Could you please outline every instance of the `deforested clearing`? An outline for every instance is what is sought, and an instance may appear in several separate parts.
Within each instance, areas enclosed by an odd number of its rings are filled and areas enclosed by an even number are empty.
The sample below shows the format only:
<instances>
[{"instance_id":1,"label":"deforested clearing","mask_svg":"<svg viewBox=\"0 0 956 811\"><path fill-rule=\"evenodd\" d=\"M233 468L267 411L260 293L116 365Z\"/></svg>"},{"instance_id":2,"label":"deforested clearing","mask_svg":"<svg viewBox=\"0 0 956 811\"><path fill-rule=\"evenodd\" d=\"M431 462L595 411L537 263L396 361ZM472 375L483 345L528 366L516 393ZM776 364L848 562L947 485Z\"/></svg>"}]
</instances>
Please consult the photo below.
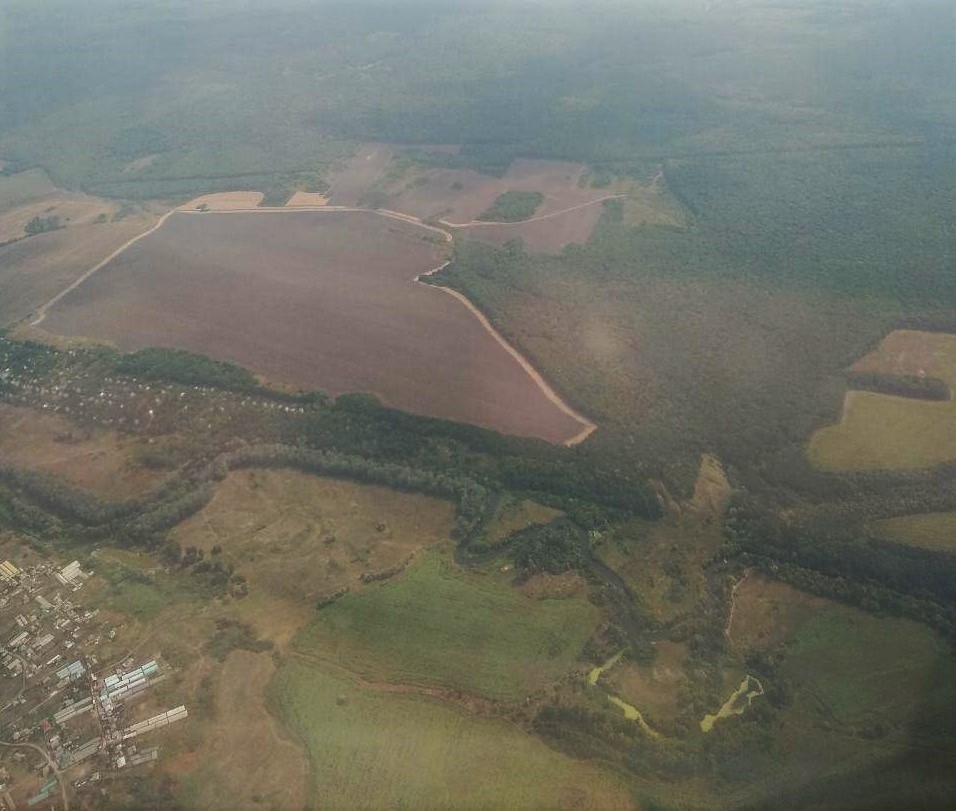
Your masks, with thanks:
<instances>
[{"instance_id":1,"label":"deforested clearing","mask_svg":"<svg viewBox=\"0 0 956 811\"><path fill-rule=\"evenodd\" d=\"M180 348L245 365L274 381L335 394L370 391L388 405L412 412L475 424L507 433L564 442L578 435L585 426L475 314L445 291L415 282L417 277L438 267L446 259L444 239L420 226L370 212L328 212L260 211L253 213L175 213L158 229L134 244L51 307L42 328L57 334L110 341L126 352L152 346Z\"/></svg>"}]
</instances>

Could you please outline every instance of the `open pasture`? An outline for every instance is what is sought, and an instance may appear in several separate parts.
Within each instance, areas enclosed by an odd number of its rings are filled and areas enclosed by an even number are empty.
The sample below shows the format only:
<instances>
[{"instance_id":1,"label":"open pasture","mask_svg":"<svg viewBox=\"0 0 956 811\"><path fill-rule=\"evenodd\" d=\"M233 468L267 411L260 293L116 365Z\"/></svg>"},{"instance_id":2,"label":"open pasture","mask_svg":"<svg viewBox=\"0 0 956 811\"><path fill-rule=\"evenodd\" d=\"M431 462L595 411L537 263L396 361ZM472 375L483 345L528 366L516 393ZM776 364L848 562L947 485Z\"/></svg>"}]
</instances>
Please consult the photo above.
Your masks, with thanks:
<instances>
[{"instance_id":1,"label":"open pasture","mask_svg":"<svg viewBox=\"0 0 956 811\"><path fill-rule=\"evenodd\" d=\"M78 428L62 417L0 403L0 458L4 463L53 474L76 486L87 489L103 499L115 500L136 497L160 481L162 473L142 467L136 462L136 451L140 441L106 430L88 431Z\"/></svg>"},{"instance_id":2,"label":"open pasture","mask_svg":"<svg viewBox=\"0 0 956 811\"><path fill-rule=\"evenodd\" d=\"M619 781L599 767L578 761L549 749L545 744L504 721L473 715L433 700L357 686L353 681L292 659L281 667L271 689L276 705L307 747L313 766L314 788L323 808L414 809L464 808L471 809L625 809L637 807Z\"/></svg>"},{"instance_id":3,"label":"open pasture","mask_svg":"<svg viewBox=\"0 0 956 811\"><path fill-rule=\"evenodd\" d=\"M370 678L440 686L495 698L520 698L561 678L573 668L583 645L598 623L598 610L582 597L562 599L531 599L499 579L461 571L439 553L429 552L413 565L401 579L342 598L319 612L309 629L302 633L295 644L302 653L332 658Z\"/></svg>"},{"instance_id":4,"label":"open pasture","mask_svg":"<svg viewBox=\"0 0 956 811\"><path fill-rule=\"evenodd\" d=\"M435 236L417 226L372 213L261 211L225 214L175 213L157 230L130 247L51 308L42 328L57 334L109 341L126 351L155 346L185 349L245 365L279 383L319 389L332 395L359 391L376 393L386 404L416 413L467 422L509 433L562 442L582 432L583 422L566 412L496 336L461 303L441 290L414 283L417 276L435 268L444 258L444 248L435 245Z\"/></svg>"}]
</instances>

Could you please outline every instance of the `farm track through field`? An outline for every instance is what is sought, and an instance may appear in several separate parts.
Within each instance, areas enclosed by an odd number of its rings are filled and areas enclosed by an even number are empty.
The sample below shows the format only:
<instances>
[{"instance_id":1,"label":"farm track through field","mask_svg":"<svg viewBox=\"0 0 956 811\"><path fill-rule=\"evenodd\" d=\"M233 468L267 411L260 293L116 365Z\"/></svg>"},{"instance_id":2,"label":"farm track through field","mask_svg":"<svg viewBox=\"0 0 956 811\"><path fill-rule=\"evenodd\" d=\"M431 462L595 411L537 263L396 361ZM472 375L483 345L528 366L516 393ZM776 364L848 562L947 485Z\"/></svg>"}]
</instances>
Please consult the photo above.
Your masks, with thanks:
<instances>
[{"instance_id":1,"label":"farm track through field","mask_svg":"<svg viewBox=\"0 0 956 811\"><path fill-rule=\"evenodd\" d=\"M8 742L0 741L0 747L13 748L29 748L40 753L44 758L55 776L59 785L61 791L63 807L63 811L69 811L69 800L66 785L61 772L54 761L50 757L44 749L32 743L24 742Z\"/></svg>"},{"instance_id":2,"label":"farm track through field","mask_svg":"<svg viewBox=\"0 0 956 811\"><path fill-rule=\"evenodd\" d=\"M221 214L282 213L359 213L372 214L406 223L440 235L449 246L455 238L447 229L424 222L418 217L387 209L369 209L346 206L323 205L325 206L267 207L225 209L208 212L182 207L167 211L155 225L124 244L39 308L30 326L37 327L43 322L51 308L130 247L162 227L172 214L179 213L195 216L213 216ZM429 284L422 279L444 270L451 262L450 258L440 265L415 277L414 281L426 287L444 292L462 304L487 332L512 358L551 403L560 411L582 426L580 431L561 444L571 447L581 443L596 430L597 425L566 403L530 362L494 327L482 311L460 292L443 286ZM614 198L622 195L609 196L561 211L546 215L535 219L546 219Z\"/></svg>"}]
</instances>

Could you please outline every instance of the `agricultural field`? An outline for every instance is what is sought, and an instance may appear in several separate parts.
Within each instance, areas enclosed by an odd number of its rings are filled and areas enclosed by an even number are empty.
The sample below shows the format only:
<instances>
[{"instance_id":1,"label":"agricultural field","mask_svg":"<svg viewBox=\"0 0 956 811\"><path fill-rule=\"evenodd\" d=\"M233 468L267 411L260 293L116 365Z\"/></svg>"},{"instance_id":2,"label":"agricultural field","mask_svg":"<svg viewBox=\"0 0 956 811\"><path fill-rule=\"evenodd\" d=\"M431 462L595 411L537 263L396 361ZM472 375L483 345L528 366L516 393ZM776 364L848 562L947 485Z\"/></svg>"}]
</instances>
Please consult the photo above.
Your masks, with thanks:
<instances>
[{"instance_id":1,"label":"agricultural field","mask_svg":"<svg viewBox=\"0 0 956 811\"><path fill-rule=\"evenodd\" d=\"M0 458L4 463L53 474L78 487L84 488L107 500L121 500L141 495L162 480L162 472L142 465L138 458L145 445L141 439L125 436L113 431L80 429L62 416L0 403Z\"/></svg>"},{"instance_id":2,"label":"agricultural field","mask_svg":"<svg viewBox=\"0 0 956 811\"><path fill-rule=\"evenodd\" d=\"M173 214L160 229L142 239L57 303L41 324L48 332L112 342L125 351L155 346L186 349L245 365L275 381L330 393L373 392L386 404L417 413L468 422L509 433L563 442L581 433L583 422L552 401L553 396L467 308L442 291L414 283L417 276L440 265L445 253L430 233L411 224L369 213L284 212Z\"/></svg>"},{"instance_id":3,"label":"agricultural field","mask_svg":"<svg viewBox=\"0 0 956 811\"><path fill-rule=\"evenodd\" d=\"M484 535L487 543L492 546L499 543L512 534L534 524L547 524L564 514L560 511L526 499L506 499L498 507L484 531Z\"/></svg>"},{"instance_id":4,"label":"agricultural field","mask_svg":"<svg viewBox=\"0 0 956 811\"><path fill-rule=\"evenodd\" d=\"M233 472L219 486L211 503L173 530L172 536L183 548L197 547L208 557L233 565L248 581L249 593L239 609L262 633L283 643L311 619L317 601L344 588L362 590L361 575L403 566L414 555L429 547L449 543L454 513L453 504L429 497L290 471L256 470Z\"/></svg>"},{"instance_id":5,"label":"agricultural field","mask_svg":"<svg viewBox=\"0 0 956 811\"><path fill-rule=\"evenodd\" d=\"M807 451L810 461L823 470L832 471L920 469L956 459L956 402L932 402L865 391L847 392L841 423L820 429L811 439Z\"/></svg>"},{"instance_id":6,"label":"agricultural field","mask_svg":"<svg viewBox=\"0 0 956 811\"><path fill-rule=\"evenodd\" d=\"M945 512L910 515L876 522L873 526L874 533L883 538L925 549L952 553L956 552L956 513Z\"/></svg>"},{"instance_id":7,"label":"agricultural field","mask_svg":"<svg viewBox=\"0 0 956 811\"><path fill-rule=\"evenodd\" d=\"M295 659L282 665L271 692L274 703L307 747L313 766L314 794L329 808L440 808L619 809L638 807L615 777L596 766L570 759L502 720L470 715L457 708L411 694L380 690Z\"/></svg>"},{"instance_id":8,"label":"agricultural field","mask_svg":"<svg viewBox=\"0 0 956 811\"><path fill-rule=\"evenodd\" d=\"M148 210L56 188L42 170L37 169L0 177L0 326L7 326L27 316L129 240L146 230L155 222L155 216ZM47 221L49 230L29 235L26 229L30 222Z\"/></svg>"},{"instance_id":9,"label":"agricultural field","mask_svg":"<svg viewBox=\"0 0 956 811\"><path fill-rule=\"evenodd\" d=\"M505 579L458 570L444 555L432 551L415 562L399 580L344 597L320 611L311 626L296 642L299 652L323 658L331 657L370 678L437 686L493 698L518 699L564 677L575 668L584 643L598 624L598 610L581 596L564 599L529 599L511 586Z\"/></svg>"},{"instance_id":10,"label":"agricultural field","mask_svg":"<svg viewBox=\"0 0 956 811\"><path fill-rule=\"evenodd\" d=\"M604 684L609 691L640 710L649 725L653 728L674 722L680 709L680 689L688 679L684 669L688 656L687 644L663 641L655 645L655 657L653 663L648 665L626 660L617 665L604 676Z\"/></svg>"},{"instance_id":11,"label":"agricultural field","mask_svg":"<svg viewBox=\"0 0 956 811\"><path fill-rule=\"evenodd\" d=\"M811 439L808 450L810 461L824 470L839 471L885 469L910 469L933 466L956 458L956 402L930 402L918 399L863 391L851 391L846 395L841 423L820 429ZM956 384L956 334L896 329L873 351L851 365L851 372L874 373L894 377L937 378L952 389Z\"/></svg>"},{"instance_id":12,"label":"agricultural field","mask_svg":"<svg viewBox=\"0 0 956 811\"><path fill-rule=\"evenodd\" d=\"M625 180L608 187L592 187L587 169L581 164L539 160L516 160L500 178L470 169L433 167L416 162L413 158L383 145L366 145L359 149L354 158L331 176L331 204L368 206L391 209L429 221L438 220L457 235L500 244L520 238L530 251L558 253L568 245L586 243L601 217L603 200L621 197L635 221L672 224L679 207L656 187Z\"/></svg>"}]
</instances>

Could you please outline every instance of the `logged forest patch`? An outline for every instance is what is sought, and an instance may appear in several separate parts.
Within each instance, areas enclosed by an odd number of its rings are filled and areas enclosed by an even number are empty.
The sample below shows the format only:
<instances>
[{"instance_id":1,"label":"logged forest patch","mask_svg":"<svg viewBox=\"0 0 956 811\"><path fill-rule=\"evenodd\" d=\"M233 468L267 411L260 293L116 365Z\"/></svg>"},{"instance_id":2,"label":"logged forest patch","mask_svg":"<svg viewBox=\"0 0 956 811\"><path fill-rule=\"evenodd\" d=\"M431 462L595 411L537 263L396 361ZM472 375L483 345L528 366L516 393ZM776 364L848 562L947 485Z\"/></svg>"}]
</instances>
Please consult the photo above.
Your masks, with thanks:
<instances>
[{"instance_id":1,"label":"logged forest patch","mask_svg":"<svg viewBox=\"0 0 956 811\"><path fill-rule=\"evenodd\" d=\"M113 342L124 352L154 346L185 349L244 365L274 381L333 394L369 391L391 406L411 412L476 424L507 433L563 442L581 434L583 421L555 402L556 397L479 318L446 293L414 282L419 275L433 270L445 257L444 241L416 224L366 212L289 212L173 213L162 227L135 243L54 305L42 325L52 333Z\"/></svg>"}]
</instances>

